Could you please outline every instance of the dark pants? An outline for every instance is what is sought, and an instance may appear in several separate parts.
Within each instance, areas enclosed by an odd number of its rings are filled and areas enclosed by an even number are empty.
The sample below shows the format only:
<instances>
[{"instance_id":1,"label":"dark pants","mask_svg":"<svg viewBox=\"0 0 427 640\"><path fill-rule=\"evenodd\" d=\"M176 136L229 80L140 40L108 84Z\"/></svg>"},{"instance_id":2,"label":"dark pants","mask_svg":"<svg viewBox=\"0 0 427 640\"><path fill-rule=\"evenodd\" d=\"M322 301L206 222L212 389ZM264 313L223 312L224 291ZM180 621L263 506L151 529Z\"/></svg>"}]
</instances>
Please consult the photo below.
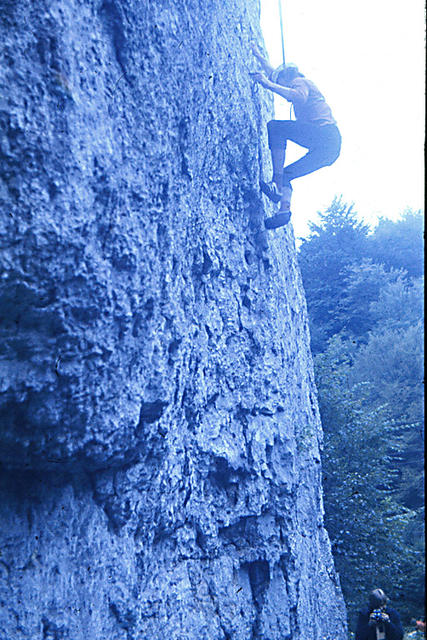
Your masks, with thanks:
<instances>
[{"instance_id":1,"label":"dark pants","mask_svg":"<svg viewBox=\"0 0 427 640\"><path fill-rule=\"evenodd\" d=\"M286 149L287 139L308 149L308 153L295 162L284 168L283 177L283 185L289 184L292 179L309 174L322 167L333 164L339 156L341 148L341 136L337 125L325 125L321 126L309 123L301 123L297 121L287 121L273 120L268 123L268 135L269 147Z\"/></svg>"}]
</instances>

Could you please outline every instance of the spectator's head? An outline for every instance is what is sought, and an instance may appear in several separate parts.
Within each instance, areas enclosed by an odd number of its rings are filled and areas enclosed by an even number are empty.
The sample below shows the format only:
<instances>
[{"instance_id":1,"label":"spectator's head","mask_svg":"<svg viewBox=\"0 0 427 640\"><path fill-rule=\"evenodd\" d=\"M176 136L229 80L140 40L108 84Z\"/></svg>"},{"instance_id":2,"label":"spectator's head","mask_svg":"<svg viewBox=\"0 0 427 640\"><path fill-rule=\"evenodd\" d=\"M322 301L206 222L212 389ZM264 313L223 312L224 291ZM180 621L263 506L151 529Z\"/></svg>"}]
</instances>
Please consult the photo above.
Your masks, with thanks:
<instances>
[{"instance_id":1,"label":"spectator's head","mask_svg":"<svg viewBox=\"0 0 427 640\"><path fill-rule=\"evenodd\" d=\"M388 599L383 590L381 589L375 589L370 593L369 598L369 605L371 610L379 609L387 605Z\"/></svg>"}]
</instances>

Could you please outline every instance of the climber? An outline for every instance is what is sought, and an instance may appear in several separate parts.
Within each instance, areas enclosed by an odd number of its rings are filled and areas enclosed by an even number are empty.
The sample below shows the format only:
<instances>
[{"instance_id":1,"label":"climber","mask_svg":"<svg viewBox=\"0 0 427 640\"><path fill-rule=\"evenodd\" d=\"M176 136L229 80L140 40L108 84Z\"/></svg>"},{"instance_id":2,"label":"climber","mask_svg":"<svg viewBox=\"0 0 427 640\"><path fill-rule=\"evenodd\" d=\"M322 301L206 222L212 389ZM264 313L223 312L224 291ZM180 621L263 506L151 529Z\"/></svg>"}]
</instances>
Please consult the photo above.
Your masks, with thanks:
<instances>
[{"instance_id":1,"label":"climber","mask_svg":"<svg viewBox=\"0 0 427 640\"><path fill-rule=\"evenodd\" d=\"M306 175L322 167L333 164L340 154L341 144L341 136L335 120L323 96L314 84L303 75L293 63L283 64L275 70L263 56L255 43L252 43L252 50L267 76L262 72L251 73L251 77L263 87L276 93L292 103L297 120L271 120L268 124L268 138L273 168L273 179L269 182L260 181L261 190L271 200L276 203L280 202L280 209L277 214L266 221L265 226L270 229L286 225L291 216L290 201L292 191L291 180ZM284 168L286 145L288 139L308 149L307 153L302 158Z\"/></svg>"},{"instance_id":2,"label":"climber","mask_svg":"<svg viewBox=\"0 0 427 640\"><path fill-rule=\"evenodd\" d=\"M403 631L398 613L392 608L387 606L388 599L384 592L380 589L374 589L369 596L369 606L362 610L359 614L355 636L355 640L402 640L403 636Z\"/></svg>"}]
</instances>

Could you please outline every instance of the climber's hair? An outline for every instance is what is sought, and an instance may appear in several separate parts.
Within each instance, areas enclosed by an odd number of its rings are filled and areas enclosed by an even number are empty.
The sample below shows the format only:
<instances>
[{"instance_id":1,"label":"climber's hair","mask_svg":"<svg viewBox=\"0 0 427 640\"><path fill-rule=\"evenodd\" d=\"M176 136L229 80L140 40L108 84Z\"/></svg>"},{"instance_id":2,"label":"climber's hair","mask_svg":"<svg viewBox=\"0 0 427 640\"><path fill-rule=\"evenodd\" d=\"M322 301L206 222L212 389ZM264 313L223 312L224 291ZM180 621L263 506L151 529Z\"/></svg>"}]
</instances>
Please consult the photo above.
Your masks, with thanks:
<instances>
[{"instance_id":1,"label":"climber's hair","mask_svg":"<svg viewBox=\"0 0 427 640\"><path fill-rule=\"evenodd\" d=\"M301 73L296 65L292 63L283 64L273 71L271 78L272 81L279 84L286 84L293 81L297 77L303 77L305 76Z\"/></svg>"}]
</instances>

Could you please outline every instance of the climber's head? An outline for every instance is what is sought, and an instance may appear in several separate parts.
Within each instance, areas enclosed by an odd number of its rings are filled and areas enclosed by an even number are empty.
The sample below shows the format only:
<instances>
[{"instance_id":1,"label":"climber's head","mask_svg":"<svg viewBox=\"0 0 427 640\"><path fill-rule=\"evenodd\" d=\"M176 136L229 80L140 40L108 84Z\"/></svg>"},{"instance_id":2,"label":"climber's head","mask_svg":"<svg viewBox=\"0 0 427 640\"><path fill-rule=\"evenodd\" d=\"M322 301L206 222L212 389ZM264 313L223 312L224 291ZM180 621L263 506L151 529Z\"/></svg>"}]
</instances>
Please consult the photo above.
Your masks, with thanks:
<instances>
[{"instance_id":1,"label":"climber's head","mask_svg":"<svg viewBox=\"0 0 427 640\"><path fill-rule=\"evenodd\" d=\"M383 590L381 589L375 589L370 593L369 598L369 605L372 610L379 609L386 606L388 599Z\"/></svg>"},{"instance_id":2,"label":"climber's head","mask_svg":"<svg viewBox=\"0 0 427 640\"><path fill-rule=\"evenodd\" d=\"M272 81L283 86L288 86L297 77L302 77L303 75L295 64L290 63L280 65L272 74L271 79Z\"/></svg>"}]
</instances>

